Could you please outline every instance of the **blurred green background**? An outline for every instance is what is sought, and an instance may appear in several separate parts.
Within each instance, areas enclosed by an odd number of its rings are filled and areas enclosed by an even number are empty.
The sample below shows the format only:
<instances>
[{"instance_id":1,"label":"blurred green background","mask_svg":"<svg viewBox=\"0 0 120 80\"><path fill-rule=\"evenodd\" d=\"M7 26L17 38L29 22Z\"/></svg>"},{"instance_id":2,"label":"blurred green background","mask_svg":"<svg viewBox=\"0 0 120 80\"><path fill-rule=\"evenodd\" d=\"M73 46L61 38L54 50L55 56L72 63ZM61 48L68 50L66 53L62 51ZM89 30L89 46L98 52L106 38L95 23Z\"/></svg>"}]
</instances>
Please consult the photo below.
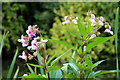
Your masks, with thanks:
<instances>
[{"instance_id":1,"label":"blurred green background","mask_svg":"<svg viewBox=\"0 0 120 80\"><path fill-rule=\"evenodd\" d=\"M78 31L77 26L71 23L72 24L63 25L60 23L64 21L64 16L71 15L71 14L74 16L78 16L81 21L84 21L84 17L85 17L88 10L91 10L97 16L102 16L104 17L106 22L109 22L112 28L112 30L114 30L115 22L115 15L117 7L120 6L120 3L114 2L58 2L37 2L27 3L18 2L20 3L12 2L7 2L2 4L2 32L7 31L5 32L9 31L9 33L6 38L5 36L5 41L3 50L2 55L3 60L2 58L3 66L2 64L3 72L2 70L3 76L5 79L8 72L8 70L15 52L17 45L19 49L19 53L20 55L23 50L28 50L26 48L22 48L21 44L16 41L20 38L20 37L22 34L26 34L25 31L29 25L38 25L39 28L43 36L53 39L58 40L65 42L66 42L75 46L78 45L80 45L80 40L76 37L65 30L69 28L72 31L78 33ZM115 44L114 39L112 39L107 42L96 47L89 52L93 59L93 61L96 61L106 59L106 61L104 62L95 69L105 69L107 70L116 68L115 57ZM47 55L48 53L50 58L53 55L57 52L58 52L57 56L61 55L63 53L69 49L68 47L55 43L49 41L47 44ZM15 68L18 66L20 66L20 70L19 77L28 71L24 60L18 58L16 63ZM68 53L63 57L61 59L58 63L60 65L63 63L68 62L71 55L72 51ZM100 78L115 78L115 74L107 74L105 75L101 75ZM119 36L118 42L118 54L120 54L120 38ZM107 33L103 33L99 36L111 36ZM103 32L104 28L99 32ZM120 27L119 29L119 34L120 36ZM120 55L119 57L119 63L120 61ZM76 59L79 59L77 56L76 57Z\"/></svg>"}]
</instances>

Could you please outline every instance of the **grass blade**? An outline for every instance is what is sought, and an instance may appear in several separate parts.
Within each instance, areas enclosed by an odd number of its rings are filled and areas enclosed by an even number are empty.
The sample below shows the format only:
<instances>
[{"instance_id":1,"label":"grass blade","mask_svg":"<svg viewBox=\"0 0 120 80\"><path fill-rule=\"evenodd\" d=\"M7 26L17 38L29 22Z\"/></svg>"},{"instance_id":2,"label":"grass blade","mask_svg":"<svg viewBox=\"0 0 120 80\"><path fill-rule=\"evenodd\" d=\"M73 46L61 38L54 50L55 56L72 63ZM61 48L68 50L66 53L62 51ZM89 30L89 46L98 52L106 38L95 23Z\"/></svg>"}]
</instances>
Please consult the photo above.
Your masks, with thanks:
<instances>
[{"instance_id":1,"label":"grass blade","mask_svg":"<svg viewBox=\"0 0 120 80\"><path fill-rule=\"evenodd\" d=\"M19 70L19 66L18 66L14 76L13 79L14 80L16 80Z\"/></svg>"},{"instance_id":2,"label":"grass blade","mask_svg":"<svg viewBox=\"0 0 120 80\"><path fill-rule=\"evenodd\" d=\"M13 59L11 64L10 67L7 77L8 78L10 78L13 71L14 66L18 52L18 47L17 49Z\"/></svg>"},{"instance_id":3,"label":"grass blade","mask_svg":"<svg viewBox=\"0 0 120 80\"><path fill-rule=\"evenodd\" d=\"M65 52L54 60L54 61L51 62L51 67L54 63L55 65L55 61L56 62L63 56L72 49L69 49L69 50Z\"/></svg>"},{"instance_id":4,"label":"grass blade","mask_svg":"<svg viewBox=\"0 0 120 80\"><path fill-rule=\"evenodd\" d=\"M119 6L117 9L115 21L115 30L114 28L115 32L115 37L116 35L115 40L115 45L116 57L116 69L119 70L118 55L118 38L117 40L118 36L118 29L119 17ZM119 80L119 72L117 72L117 80Z\"/></svg>"},{"instance_id":5,"label":"grass blade","mask_svg":"<svg viewBox=\"0 0 120 80\"><path fill-rule=\"evenodd\" d=\"M1 43L0 48L0 55L1 57L3 45L4 43L5 31L4 34L3 34Z\"/></svg>"}]
</instances>

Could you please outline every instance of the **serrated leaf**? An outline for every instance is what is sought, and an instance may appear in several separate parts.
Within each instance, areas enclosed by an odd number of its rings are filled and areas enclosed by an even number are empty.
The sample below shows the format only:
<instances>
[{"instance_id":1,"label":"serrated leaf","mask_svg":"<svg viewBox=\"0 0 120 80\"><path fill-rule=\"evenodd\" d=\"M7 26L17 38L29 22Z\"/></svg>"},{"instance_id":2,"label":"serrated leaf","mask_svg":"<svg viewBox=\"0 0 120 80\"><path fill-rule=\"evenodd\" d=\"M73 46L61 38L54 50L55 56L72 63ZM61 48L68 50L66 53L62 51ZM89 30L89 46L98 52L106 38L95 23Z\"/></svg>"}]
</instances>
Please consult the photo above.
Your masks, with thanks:
<instances>
[{"instance_id":1,"label":"serrated leaf","mask_svg":"<svg viewBox=\"0 0 120 80\"><path fill-rule=\"evenodd\" d=\"M47 69L50 73L50 71L55 71L60 69L60 67L58 66L48 66Z\"/></svg>"},{"instance_id":2,"label":"serrated leaf","mask_svg":"<svg viewBox=\"0 0 120 80\"><path fill-rule=\"evenodd\" d=\"M55 61L56 62L63 56L72 49L69 49L69 50L65 52L61 55L51 62L51 67L54 63L55 65Z\"/></svg>"},{"instance_id":3,"label":"serrated leaf","mask_svg":"<svg viewBox=\"0 0 120 80\"><path fill-rule=\"evenodd\" d=\"M77 20L78 26L79 31L81 35L85 38L87 35L87 33L84 26L81 24L82 23L78 21L80 20Z\"/></svg>"},{"instance_id":4,"label":"serrated leaf","mask_svg":"<svg viewBox=\"0 0 120 80\"><path fill-rule=\"evenodd\" d=\"M109 37L104 37L94 38L94 40L97 39L96 41L92 42L87 45L86 50L87 51L92 48L107 41L115 37L116 36L113 36Z\"/></svg>"}]
</instances>

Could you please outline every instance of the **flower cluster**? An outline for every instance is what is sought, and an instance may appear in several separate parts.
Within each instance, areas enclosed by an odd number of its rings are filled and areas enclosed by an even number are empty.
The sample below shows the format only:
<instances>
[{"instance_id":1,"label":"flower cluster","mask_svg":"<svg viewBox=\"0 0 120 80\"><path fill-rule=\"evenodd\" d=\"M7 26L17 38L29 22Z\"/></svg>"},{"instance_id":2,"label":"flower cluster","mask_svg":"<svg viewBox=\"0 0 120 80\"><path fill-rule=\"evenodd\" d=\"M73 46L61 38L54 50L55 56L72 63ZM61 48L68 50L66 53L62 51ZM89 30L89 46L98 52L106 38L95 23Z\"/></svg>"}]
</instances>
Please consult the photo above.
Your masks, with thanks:
<instances>
[{"instance_id":1,"label":"flower cluster","mask_svg":"<svg viewBox=\"0 0 120 80\"><path fill-rule=\"evenodd\" d=\"M103 26L104 25L103 20L104 22L104 18L101 16L99 21L98 19L100 18L95 18L95 15L93 14L91 14L91 18L89 19L91 23L91 26L94 26L98 23L99 23L99 25ZM97 21L98 21L98 22L97 22Z\"/></svg>"},{"instance_id":2,"label":"flower cluster","mask_svg":"<svg viewBox=\"0 0 120 80\"><path fill-rule=\"evenodd\" d=\"M41 37L37 36L39 37L35 37L37 33L39 33L37 26L38 25L33 26L29 25L31 26L28 26L28 30L26 30L27 35L25 36L21 35L21 39L18 39L18 42L21 42L23 47L27 46L27 49L30 50L36 50L36 51L45 46L43 45L49 40L43 40L42 35ZM22 57L20 54L19 58L21 58L25 60L26 62L27 60L27 54L26 56L25 51L23 51L22 53ZM33 57L34 55L36 58L37 52L34 52L32 57L32 55L31 54L28 54L28 57L30 61ZM29 45L29 44L31 40L31 46L30 46L27 45Z\"/></svg>"},{"instance_id":3,"label":"flower cluster","mask_svg":"<svg viewBox=\"0 0 120 80\"><path fill-rule=\"evenodd\" d=\"M71 22L69 21L71 21L76 24L77 24L78 17L75 18L71 15L68 20L68 16L65 16L64 19L66 21L62 22L63 25L69 23Z\"/></svg>"},{"instance_id":4,"label":"flower cluster","mask_svg":"<svg viewBox=\"0 0 120 80\"><path fill-rule=\"evenodd\" d=\"M98 35L101 33L97 30L100 28L105 25L106 30L104 31L110 33L112 35L113 35L113 31L111 31L111 27L108 22L107 24L105 23L104 22L104 18L102 16L98 17L95 16L95 15L90 12L92 11L88 11L87 14L87 15L89 18L88 20L91 24L92 29L91 33L86 36L86 39L89 35L89 39L91 39L95 37L96 37L96 33ZM75 18L71 15L68 19L68 16L65 16L64 19L66 21L62 22L63 25L71 22L71 21L76 24L77 24L78 17ZM85 24L86 28L85 26L86 29L88 24L86 21ZM89 17L89 16L90 16L91 17Z\"/></svg>"}]
</instances>

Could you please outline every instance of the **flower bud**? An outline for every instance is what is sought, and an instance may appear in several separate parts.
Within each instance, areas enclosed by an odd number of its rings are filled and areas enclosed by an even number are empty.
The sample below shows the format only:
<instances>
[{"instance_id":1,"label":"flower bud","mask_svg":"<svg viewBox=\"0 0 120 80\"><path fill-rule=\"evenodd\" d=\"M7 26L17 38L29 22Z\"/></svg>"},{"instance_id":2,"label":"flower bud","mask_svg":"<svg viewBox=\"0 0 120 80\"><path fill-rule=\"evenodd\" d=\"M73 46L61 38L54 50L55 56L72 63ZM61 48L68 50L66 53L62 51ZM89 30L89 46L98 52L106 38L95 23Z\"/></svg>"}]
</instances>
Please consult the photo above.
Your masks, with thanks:
<instances>
[{"instance_id":1,"label":"flower bud","mask_svg":"<svg viewBox=\"0 0 120 80\"><path fill-rule=\"evenodd\" d=\"M37 52L34 52L33 55L35 58L37 56Z\"/></svg>"},{"instance_id":2,"label":"flower bud","mask_svg":"<svg viewBox=\"0 0 120 80\"><path fill-rule=\"evenodd\" d=\"M32 60L33 58L33 56L29 54L28 58L30 59L28 60Z\"/></svg>"}]
</instances>

